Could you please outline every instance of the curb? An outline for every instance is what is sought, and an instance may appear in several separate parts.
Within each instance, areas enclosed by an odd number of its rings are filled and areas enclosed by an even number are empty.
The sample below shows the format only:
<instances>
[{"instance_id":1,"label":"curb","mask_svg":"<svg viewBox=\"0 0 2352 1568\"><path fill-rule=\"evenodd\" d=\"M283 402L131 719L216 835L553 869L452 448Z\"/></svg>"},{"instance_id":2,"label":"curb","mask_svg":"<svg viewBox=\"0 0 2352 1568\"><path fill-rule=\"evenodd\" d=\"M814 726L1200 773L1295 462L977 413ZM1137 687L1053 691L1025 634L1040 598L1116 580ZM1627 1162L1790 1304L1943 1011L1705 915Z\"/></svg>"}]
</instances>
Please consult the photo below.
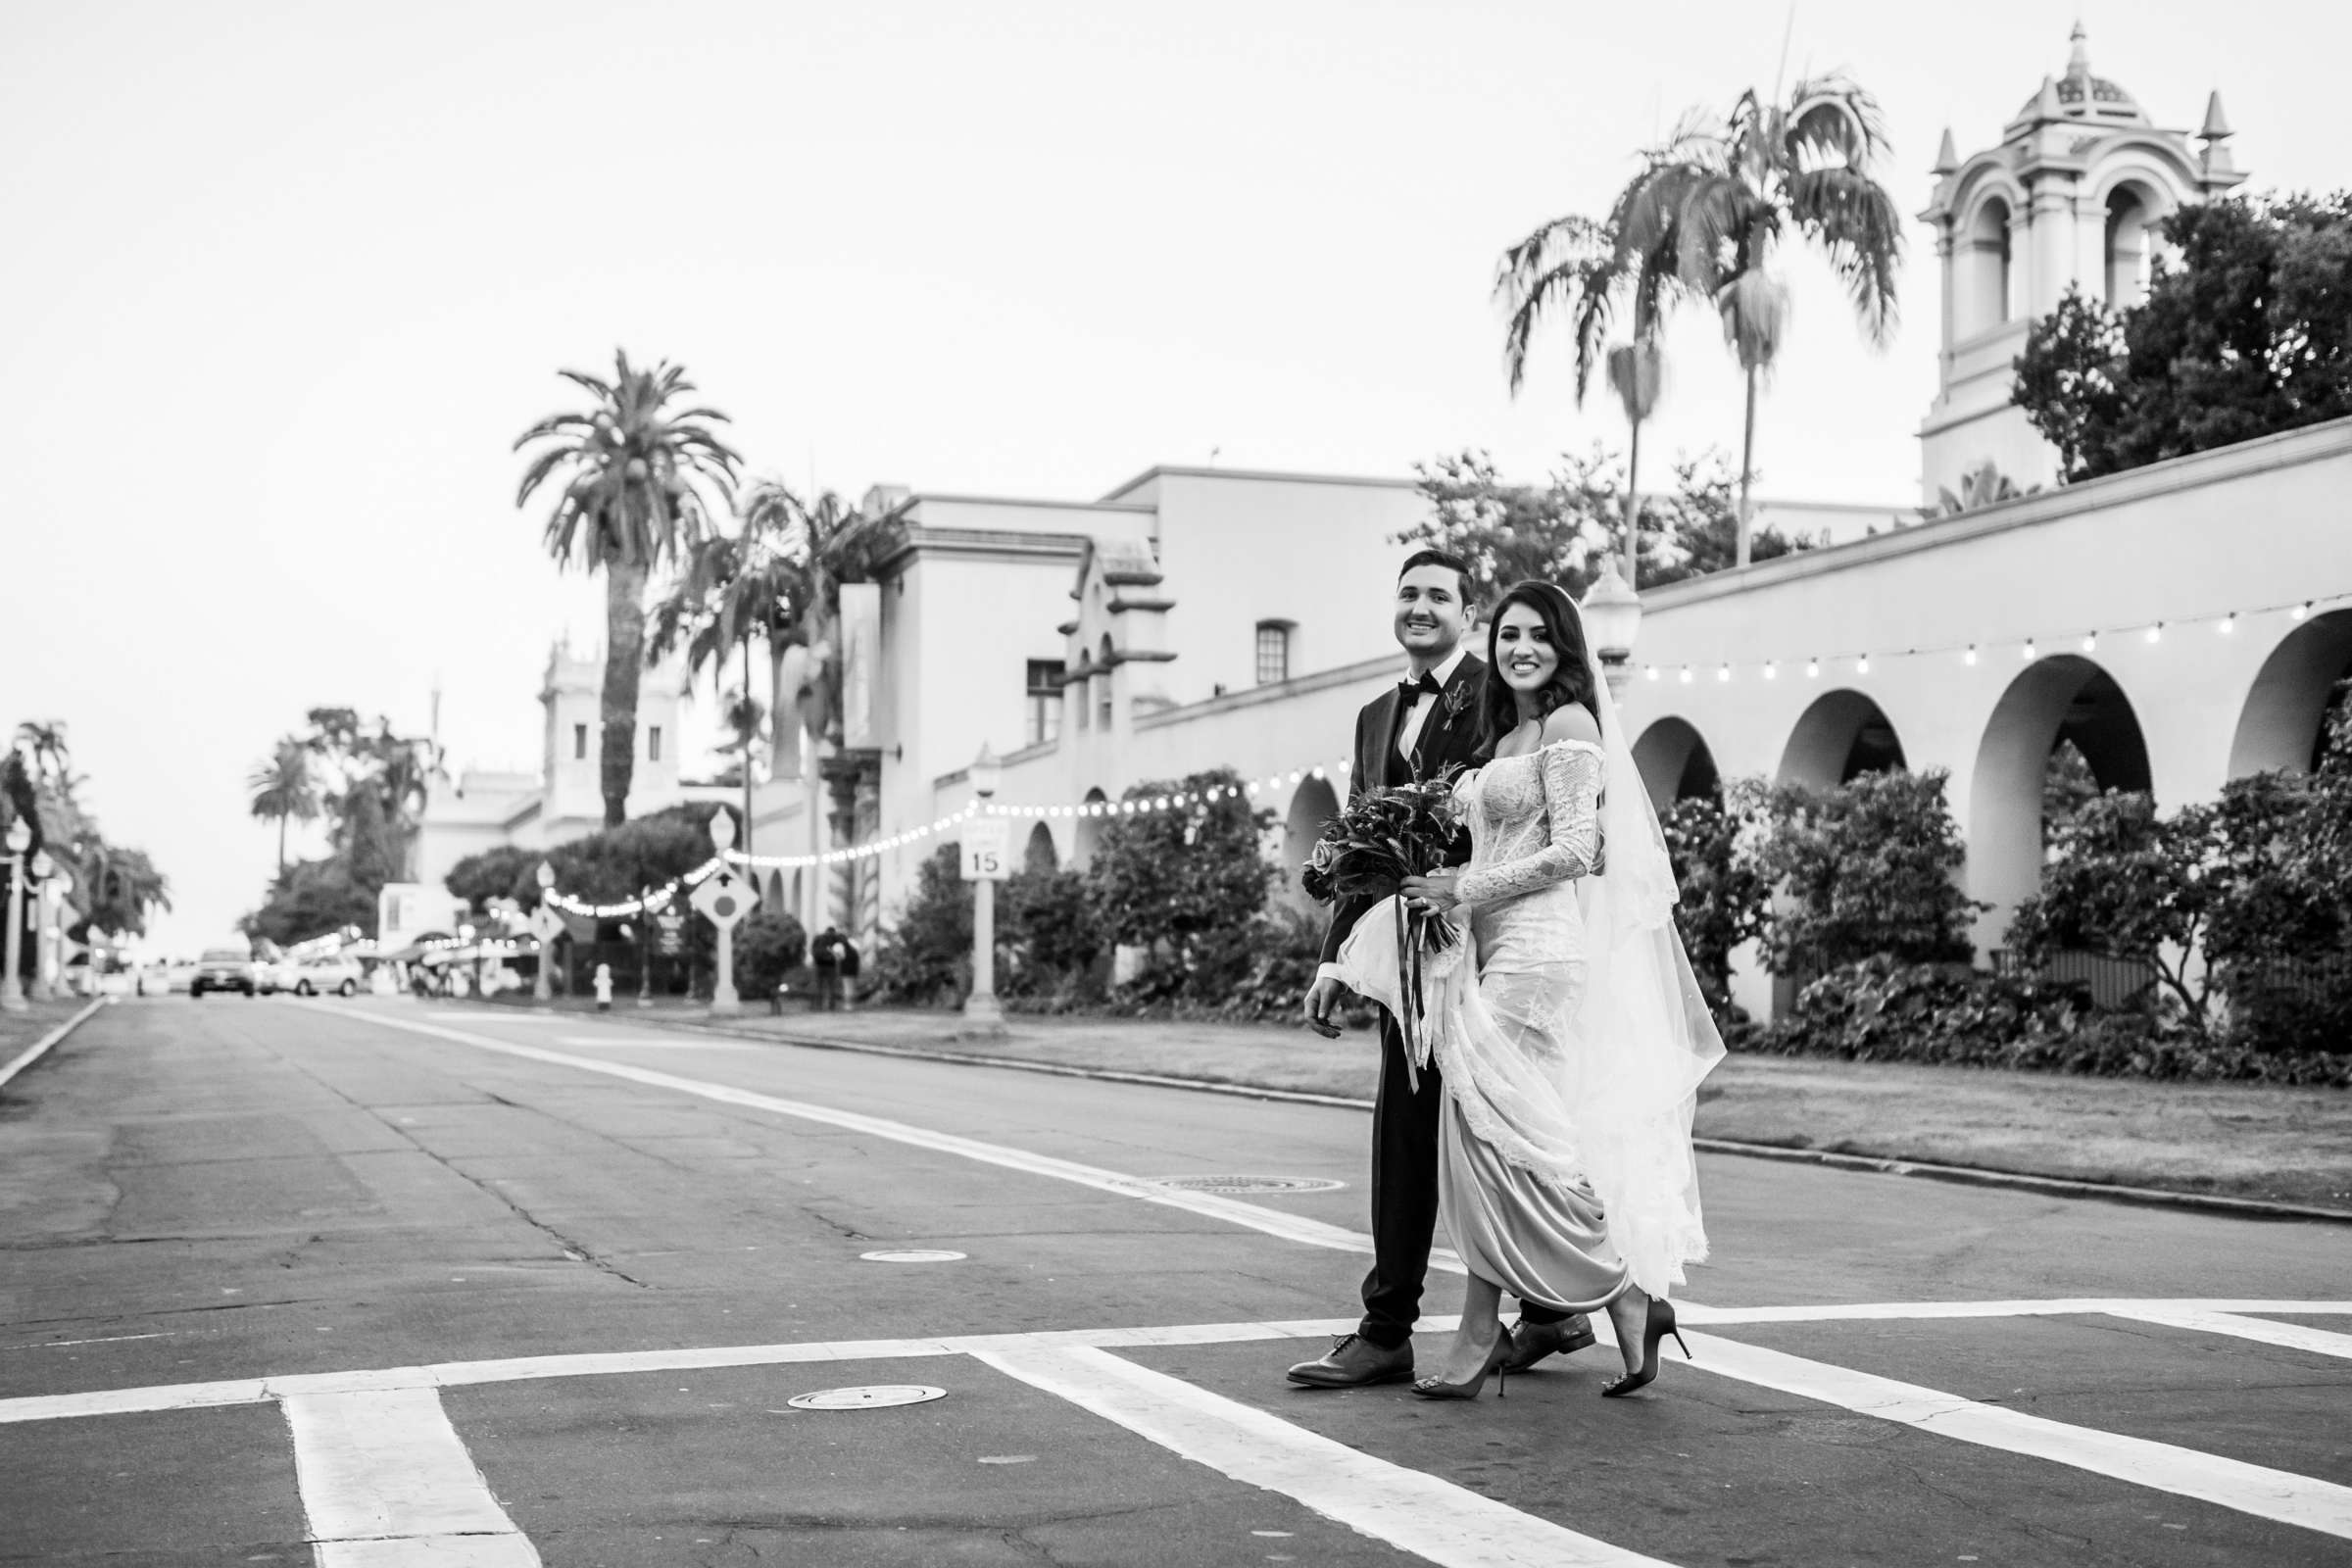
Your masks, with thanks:
<instances>
[{"instance_id":1,"label":"curb","mask_svg":"<svg viewBox=\"0 0 2352 1568\"><path fill-rule=\"evenodd\" d=\"M2272 1221L2309 1221L2352 1225L2352 1210L2051 1177L2007 1170L1696 1137L1692 1145L1698 1152L2038 1194ZM714 1035L804 1048L995 1068L1365 1111L1374 1109L1371 1100L1206 1080L1032 1061L949 1050L884 1045L770 1030L757 1030L705 1021L669 1019L665 1025Z\"/></svg>"},{"instance_id":2,"label":"curb","mask_svg":"<svg viewBox=\"0 0 2352 1568\"><path fill-rule=\"evenodd\" d=\"M0 1069L0 1087L4 1087L21 1073L31 1066L98 1010L108 1004L112 998L102 996L92 1000L84 1008L52 1030Z\"/></svg>"}]
</instances>

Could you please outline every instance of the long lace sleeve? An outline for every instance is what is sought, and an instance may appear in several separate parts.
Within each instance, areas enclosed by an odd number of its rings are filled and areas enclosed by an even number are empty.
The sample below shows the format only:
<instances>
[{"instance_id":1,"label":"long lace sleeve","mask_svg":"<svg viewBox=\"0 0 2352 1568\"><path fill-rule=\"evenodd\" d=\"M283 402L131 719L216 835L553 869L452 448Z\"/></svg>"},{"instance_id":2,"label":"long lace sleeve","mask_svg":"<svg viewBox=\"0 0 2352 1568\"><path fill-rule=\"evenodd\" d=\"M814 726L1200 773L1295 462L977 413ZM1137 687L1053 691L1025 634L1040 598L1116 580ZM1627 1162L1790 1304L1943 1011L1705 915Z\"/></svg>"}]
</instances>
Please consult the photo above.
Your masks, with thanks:
<instances>
[{"instance_id":1,"label":"long lace sleeve","mask_svg":"<svg viewBox=\"0 0 2352 1568\"><path fill-rule=\"evenodd\" d=\"M1561 741L1544 748L1536 760L1544 794L1549 839L1531 855L1471 869L1461 876L1455 891L1466 905L1486 905L1530 893L1549 885L1594 871L1600 862L1601 847L1597 805L1603 777L1603 758L1598 751L1581 742Z\"/></svg>"}]
</instances>

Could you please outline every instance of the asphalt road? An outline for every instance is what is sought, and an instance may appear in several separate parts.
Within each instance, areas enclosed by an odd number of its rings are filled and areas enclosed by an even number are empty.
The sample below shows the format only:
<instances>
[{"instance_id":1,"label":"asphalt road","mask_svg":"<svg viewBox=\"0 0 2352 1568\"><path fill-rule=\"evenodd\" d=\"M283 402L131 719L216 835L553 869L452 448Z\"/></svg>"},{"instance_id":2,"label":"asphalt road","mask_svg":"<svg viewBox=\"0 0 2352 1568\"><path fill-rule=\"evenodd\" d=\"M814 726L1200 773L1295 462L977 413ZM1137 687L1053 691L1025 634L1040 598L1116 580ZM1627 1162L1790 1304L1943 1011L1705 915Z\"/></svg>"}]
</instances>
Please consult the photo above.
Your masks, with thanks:
<instances>
[{"instance_id":1,"label":"asphalt road","mask_svg":"<svg viewBox=\"0 0 2352 1568\"><path fill-rule=\"evenodd\" d=\"M2352 1227L2235 1220L1725 1157L1703 1166L1716 1259L1689 1289L1692 1350L1640 1399L1598 1400L1615 1356L1605 1345L1467 1404L1426 1404L1397 1389L1306 1393L1280 1376L1349 1323L1362 1265L1367 1118L1354 1111L662 1033L624 1013L598 1023L408 1003L171 998L109 1007L0 1096L0 1563L393 1565L1672 1563L1685 1565L2352 1563ZM926 1402L812 1412L786 1401L818 1390L905 1386L945 1391ZM1162 1181L1226 1175L1344 1183L1327 1191L1196 1193ZM1455 1308L1453 1276L1433 1274L1431 1310ZM867 1261L893 1250L961 1253L933 1261Z\"/></svg>"}]
</instances>

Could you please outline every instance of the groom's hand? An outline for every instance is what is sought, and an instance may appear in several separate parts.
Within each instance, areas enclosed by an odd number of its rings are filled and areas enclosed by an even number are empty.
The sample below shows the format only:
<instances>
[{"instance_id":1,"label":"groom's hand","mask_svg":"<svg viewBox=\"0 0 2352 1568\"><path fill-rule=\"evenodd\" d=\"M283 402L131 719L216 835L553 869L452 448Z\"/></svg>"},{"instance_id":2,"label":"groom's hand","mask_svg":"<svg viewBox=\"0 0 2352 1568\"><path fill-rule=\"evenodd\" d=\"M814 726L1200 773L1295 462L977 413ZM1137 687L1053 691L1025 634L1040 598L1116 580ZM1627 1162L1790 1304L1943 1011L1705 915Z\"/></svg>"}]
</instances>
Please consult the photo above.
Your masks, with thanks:
<instances>
[{"instance_id":1,"label":"groom's hand","mask_svg":"<svg viewBox=\"0 0 2352 1568\"><path fill-rule=\"evenodd\" d=\"M1337 1038L1344 1032L1332 1017L1341 1001L1345 988L1339 980L1326 977L1316 979L1306 994L1304 1001L1305 1019L1309 1027L1325 1038Z\"/></svg>"}]
</instances>

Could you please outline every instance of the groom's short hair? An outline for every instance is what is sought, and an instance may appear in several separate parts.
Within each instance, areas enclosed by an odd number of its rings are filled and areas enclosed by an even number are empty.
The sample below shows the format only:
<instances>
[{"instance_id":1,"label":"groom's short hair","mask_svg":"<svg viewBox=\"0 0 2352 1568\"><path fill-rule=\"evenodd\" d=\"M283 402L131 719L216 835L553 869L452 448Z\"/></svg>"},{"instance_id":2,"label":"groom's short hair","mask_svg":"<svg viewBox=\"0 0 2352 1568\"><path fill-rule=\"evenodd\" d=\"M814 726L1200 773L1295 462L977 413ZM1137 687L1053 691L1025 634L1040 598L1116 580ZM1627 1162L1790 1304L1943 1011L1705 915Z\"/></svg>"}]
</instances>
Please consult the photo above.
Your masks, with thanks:
<instances>
[{"instance_id":1,"label":"groom's short hair","mask_svg":"<svg viewBox=\"0 0 2352 1568\"><path fill-rule=\"evenodd\" d=\"M1434 547L1427 547L1410 554L1399 567L1398 580L1419 566L1434 565L1452 570L1458 574L1461 599L1465 607L1474 608L1476 603L1470 564L1457 554Z\"/></svg>"}]
</instances>

